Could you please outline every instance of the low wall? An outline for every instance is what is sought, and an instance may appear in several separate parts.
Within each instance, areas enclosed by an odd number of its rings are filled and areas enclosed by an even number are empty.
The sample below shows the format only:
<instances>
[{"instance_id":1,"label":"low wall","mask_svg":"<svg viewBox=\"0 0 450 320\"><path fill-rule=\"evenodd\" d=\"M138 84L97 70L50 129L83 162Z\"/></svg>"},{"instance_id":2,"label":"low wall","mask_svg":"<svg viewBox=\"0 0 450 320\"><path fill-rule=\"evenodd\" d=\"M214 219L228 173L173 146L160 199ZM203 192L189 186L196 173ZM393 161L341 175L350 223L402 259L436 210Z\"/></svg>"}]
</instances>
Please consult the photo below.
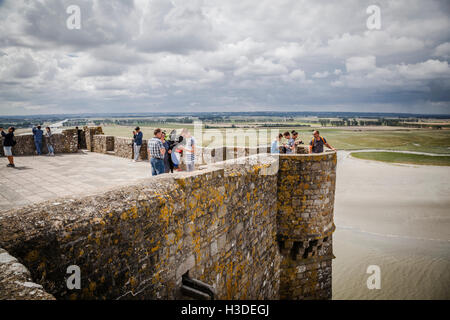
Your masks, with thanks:
<instances>
[{"instance_id":1,"label":"low wall","mask_svg":"<svg viewBox=\"0 0 450 320\"><path fill-rule=\"evenodd\" d=\"M115 155L121 157L131 159L135 158L134 157L133 139L132 138L120 137L115 137L114 148ZM139 159L144 160L148 160L147 144L147 140L143 140L140 151L140 155Z\"/></svg>"},{"instance_id":2,"label":"low wall","mask_svg":"<svg viewBox=\"0 0 450 320\"><path fill-rule=\"evenodd\" d=\"M55 153L74 153L78 151L78 138L77 133L75 129L68 129L61 132L63 133L57 133L53 134L54 144ZM18 135L14 137L17 143L12 149L13 155L18 156L36 155L36 150L34 142L34 138L32 134L28 134L26 135ZM42 144L42 153L44 154L48 153L47 142L46 138L44 136ZM4 157L3 144L4 139L0 139L0 155Z\"/></svg>"},{"instance_id":3,"label":"low wall","mask_svg":"<svg viewBox=\"0 0 450 320\"><path fill-rule=\"evenodd\" d=\"M114 146L115 138L114 136L98 135L94 135L92 140L92 144L93 152L100 153L106 153L110 151L114 151Z\"/></svg>"},{"instance_id":4,"label":"low wall","mask_svg":"<svg viewBox=\"0 0 450 320\"><path fill-rule=\"evenodd\" d=\"M115 155L124 158L132 159L133 157L133 138L115 137L114 150Z\"/></svg>"},{"instance_id":5,"label":"low wall","mask_svg":"<svg viewBox=\"0 0 450 320\"><path fill-rule=\"evenodd\" d=\"M85 126L83 129L85 137L86 143L86 147L88 151L94 151L94 147L93 140L95 135L103 135L103 131L102 127L89 127Z\"/></svg>"},{"instance_id":6,"label":"low wall","mask_svg":"<svg viewBox=\"0 0 450 320\"><path fill-rule=\"evenodd\" d=\"M278 299L280 257L276 240L276 215L277 175L264 175L260 174L275 161L267 156L256 159L245 159L209 166L201 171L158 176L138 184L87 197L62 199L7 212L0 220L0 245L22 261L31 271L33 278L58 299L174 299L182 297L179 290L182 275L188 272L190 276L215 286L218 299ZM68 290L66 286L66 267L76 265L81 268L82 290Z\"/></svg>"}]
</instances>

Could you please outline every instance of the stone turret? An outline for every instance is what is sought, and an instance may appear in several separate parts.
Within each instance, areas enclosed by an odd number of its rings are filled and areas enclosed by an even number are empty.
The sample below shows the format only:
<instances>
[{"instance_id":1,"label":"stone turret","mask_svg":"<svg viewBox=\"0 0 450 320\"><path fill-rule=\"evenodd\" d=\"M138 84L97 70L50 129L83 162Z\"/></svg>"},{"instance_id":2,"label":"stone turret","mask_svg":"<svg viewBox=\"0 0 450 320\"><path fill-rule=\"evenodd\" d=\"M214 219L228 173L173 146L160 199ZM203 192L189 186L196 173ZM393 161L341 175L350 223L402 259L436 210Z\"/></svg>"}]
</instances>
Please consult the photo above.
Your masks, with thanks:
<instances>
[{"instance_id":1,"label":"stone turret","mask_svg":"<svg viewBox=\"0 0 450 320\"><path fill-rule=\"evenodd\" d=\"M334 257L332 249L332 234L335 228L333 218L337 158L335 152L314 155L280 155L280 166L278 176L277 231L277 239L282 257L280 280L280 299L331 299L331 264Z\"/></svg>"}]
</instances>

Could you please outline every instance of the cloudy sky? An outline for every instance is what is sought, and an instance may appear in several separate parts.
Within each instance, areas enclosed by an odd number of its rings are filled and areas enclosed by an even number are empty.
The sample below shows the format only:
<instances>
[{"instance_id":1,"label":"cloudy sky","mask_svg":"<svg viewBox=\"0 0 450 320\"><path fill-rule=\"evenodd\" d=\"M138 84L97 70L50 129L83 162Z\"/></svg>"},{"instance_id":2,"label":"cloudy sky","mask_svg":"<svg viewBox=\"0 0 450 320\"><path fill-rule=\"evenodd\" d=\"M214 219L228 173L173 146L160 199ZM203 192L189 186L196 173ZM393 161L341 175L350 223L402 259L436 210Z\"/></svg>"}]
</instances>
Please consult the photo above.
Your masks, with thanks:
<instances>
[{"instance_id":1,"label":"cloudy sky","mask_svg":"<svg viewBox=\"0 0 450 320\"><path fill-rule=\"evenodd\" d=\"M102 112L214 111L257 111L261 110L399 112L450 114L450 0L398 0L380 1L350 0L331 1L315 0L115 0L0 0L0 115ZM365 11L371 4L381 8L381 30L369 30L367 20L372 16ZM79 5L81 16L81 29L69 29L66 22L72 16L65 11L71 5Z\"/></svg>"}]
</instances>

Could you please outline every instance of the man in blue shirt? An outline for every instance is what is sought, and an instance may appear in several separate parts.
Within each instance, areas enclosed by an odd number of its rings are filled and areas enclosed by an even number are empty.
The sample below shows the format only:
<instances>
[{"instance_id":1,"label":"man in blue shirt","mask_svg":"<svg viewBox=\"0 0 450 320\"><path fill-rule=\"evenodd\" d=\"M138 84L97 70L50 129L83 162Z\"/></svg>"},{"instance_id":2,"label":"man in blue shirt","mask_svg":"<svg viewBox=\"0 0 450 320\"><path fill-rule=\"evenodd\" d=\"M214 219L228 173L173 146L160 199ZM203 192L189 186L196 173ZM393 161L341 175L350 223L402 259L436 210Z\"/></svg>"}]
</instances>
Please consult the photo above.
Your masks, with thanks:
<instances>
[{"instance_id":1,"label":"man in blue shirt","mask_svg":"<svg viewBox=\"0 0 450 320\"><path fill-rule=\"evenodd\" d=\"M140 151L142 144L143 134L140 130L140 127L136 127L134 133L133 131L134 137L133 135L134 143L133 142L134 150L134 158L133 162L135 162L137 161L139 157Z\"/></svg>"},{"instance_id":2,"label":"man in blue shirt","mask_svg":"<svg viewBox=\"0 0 450 320\"><path fill-rule=\"evenodd\" d=\"M280 148L279 144L283 136L281 133L275 138L276 139L272 142L271 147L271 154L278 154L280 153L279 146Z\"/></svg>"},{"instance_id":3,"label":"man in blue shirt","mask_svg":"<svg viewBox=\"0 0 450 320\"><path fill-rule=\"evenodd\" d=\"M33 133L35 146L36 148L37 155L41 155L42 143L43 136L43 132L40 125L36 126L38 127L33 127L32 131Z\"/></svg>"},{"instance_id":4,"label":"man in blue shirt","mask_svg":"<svg viewBox=\"0 0 450 320\"><path fill-rule=\"evenodd\" d=\"M286 150L286 154L290 154L294 153L295 145L295 141L291 136L290 132L287 131L283 134L286 140L287 140L287 144L284 145Z\"/></svg>"}]
</instances>

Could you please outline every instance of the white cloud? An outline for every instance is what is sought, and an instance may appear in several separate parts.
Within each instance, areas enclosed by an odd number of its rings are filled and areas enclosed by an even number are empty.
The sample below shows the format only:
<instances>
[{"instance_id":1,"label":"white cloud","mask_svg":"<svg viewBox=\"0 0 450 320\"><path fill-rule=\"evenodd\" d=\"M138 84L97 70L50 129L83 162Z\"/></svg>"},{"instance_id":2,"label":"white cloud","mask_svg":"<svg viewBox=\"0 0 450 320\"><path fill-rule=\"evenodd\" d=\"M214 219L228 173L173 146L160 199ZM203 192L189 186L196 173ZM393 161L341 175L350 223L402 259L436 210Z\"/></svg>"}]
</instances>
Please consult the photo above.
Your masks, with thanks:
<instances>
[{"instance_id":1,"label":"white cloud","mask_svg":"<svg viewBox=\"0 0 450 320\"><path fill-rule=\"evenodd\" d=\"M374 70L376 67L376 57L374 56L369 56L365 57L352 57L347 59L346 62L346 68L347 72L354 72L367 71Z\"/></svg>"},{"instance_id":2,"label":"white cloud","mask_svg":"<svg viewBox=\"0 0 450 320\"><path fill-rule=\"evenodd\" d=\"M446 42L446 43L441 44L435 48L434 53L433 51L433 56L438 57L444 58L446 59L450 59L450 42Z\"/></svg>"},{"instance_id":3,"label":"white cloud","mask_svg":"<svg viewBox=\"0 0 450 320\"><path fill-rule=\"evenodd\" d=\"M321 79L327 78L330 74L330 73L326 71L324 72L318 72L314 73L312 77L314 78Z\"/></svg>"},{"instance_id":4,"label":"white cloud","mask_svg":"<svg viewBox=\"0 0 450 320\"><path fill-rule=\"evenodd\" d=\"M450 68L447 61L431 60L415 64L408 64L390 65L383 67L376 67L374 61L367 63L367 60L361 59L354 64L350 69L349 74L343 75L337 81L333 82L333 86L339 87L360 88L373 88L379 90L385 90L386 92L399 91L407 91L412 90L430 92L428 81L440 81L443 85L448 87L450 76Z\"/></svg>"},{"instance_id":5,"label":"white cloud","mask_svg":"<svg viewBox=\"0 0 450 320\"><path fill-rule=\"evenodd\" d=\"M296 108L301 100L302 106L319 106L325 111L329 105L346 106L351 110L367 103L385 104L392 108L396 105L418 105L424 101L431 101L425 106L450 112L450 89L448 63L450 56L448 6L441 0L428 1L425 11L421 0L378 1L382 11L382 29L370 32L366 27L366 3L356 0L344 0L339 2L304 0L231 0L227 1L213 0L174 1L159 0L111 1L51 0L33 1L7 0L0 3L0 113L55 112L93 112L122 111L124 104L134 111L147 111L147 106L159 106L167 110L182 110L189 105L205 112L213 105L219 110L238 110L284 106L288 109ZM67 30L66 25L67 14L65 10L69 4L80 5L82 17L82 30Z\"/></svg>"},{"instance_id":6,"label":"white cloud","mask_svg":"<svg viewBox=\"0 0 450 320\"><path fill-rule=\"evenodd\" d=\"M237 61L238 69L234 73L235 76L281 76L287 73L288 69L284 66L262 58L258 58L250 62L247 57L242 57Z\"/></svg>"}]
</instances>

